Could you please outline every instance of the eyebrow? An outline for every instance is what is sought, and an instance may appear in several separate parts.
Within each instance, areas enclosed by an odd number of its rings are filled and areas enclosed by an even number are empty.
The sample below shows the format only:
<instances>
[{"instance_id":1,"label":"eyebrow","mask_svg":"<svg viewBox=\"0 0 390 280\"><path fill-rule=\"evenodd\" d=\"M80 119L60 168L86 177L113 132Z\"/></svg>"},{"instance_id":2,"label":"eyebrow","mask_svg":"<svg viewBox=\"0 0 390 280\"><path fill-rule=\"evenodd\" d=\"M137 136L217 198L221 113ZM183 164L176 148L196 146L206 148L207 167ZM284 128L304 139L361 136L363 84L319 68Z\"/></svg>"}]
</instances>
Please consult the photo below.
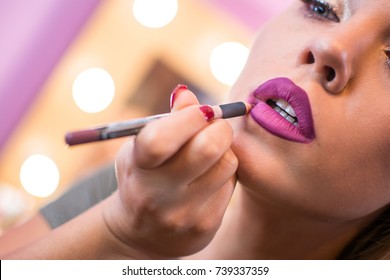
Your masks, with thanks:
<instances>
[{"instance_id":1,"label":"eyebrow","mask_svg":"<svg viewBox=\"0 0 390 280\"><path fill-rule=\"evenodd\" d=\"M344 18L348 18L351 17L352 13L351 5L351 1L349 0L345 0L341 2L343 2L343 16Z\"/></svg>"},{"instance_id":2,"label":"eyebrow","mask_svg":"<svg viewBox=\"0 0 390 280\"><path fill-rule=\"evenodd\" d=\"M342 19L346 19L352 16L352 10L351 6L352 6L351 0L330 0L329 2L338 10Z\"/></svg>"}]
</instances>

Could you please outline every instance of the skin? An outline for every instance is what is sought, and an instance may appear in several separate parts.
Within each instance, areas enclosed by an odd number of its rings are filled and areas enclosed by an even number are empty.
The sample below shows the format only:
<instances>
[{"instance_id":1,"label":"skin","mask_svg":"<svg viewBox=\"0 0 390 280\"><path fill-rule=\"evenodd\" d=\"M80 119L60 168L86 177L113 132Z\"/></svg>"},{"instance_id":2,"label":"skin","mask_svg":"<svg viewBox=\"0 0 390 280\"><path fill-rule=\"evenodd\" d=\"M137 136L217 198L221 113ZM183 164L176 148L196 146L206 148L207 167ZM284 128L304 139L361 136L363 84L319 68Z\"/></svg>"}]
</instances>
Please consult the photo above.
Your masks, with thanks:
<instances>
[{"instance_id":1,"label":"skin","mask_svg":"<svg viewBox=\"0 0 390 280\"><path fill-rule=\"evenodd\" d=\"M130 139L118 153L116 163L119 190L104 201L78 217L46 235L45 238L6 256L10 258L123 258L260 259L334 259L351 239L390 203L390 155L388 151L390 127L384 120L389 119L390 95L388 91L390 80L389 60L384 51L390 46L390 1L334 0L339 21L313 12L310 5L297 0L283 13L264 26L255 40L245 69L228 96L229 101L245 100L263 82L276 77L288 77L308 93L313 115L316 137L310 144L297 143L278 138L262 128L249 116L228 120L205 121L195 97L190 91L183 89L175 94L172 116L147 125L136 138ZM329 79L329 72L336 74Z\"/></svg>"},{"instance_id":2,"label":"skin","mask_svg":"<svg viewBox=\"0 0 390 280\"><path fill-rule=\"evenodd\" d=\"M384 52L390 43L388 18L390 1L328 1L337 4L346 3L345 15L338 22L312 15L300 1L295 1L290 9L273 20L262 30L254 43L253 50L241 77L231 92L229 99L243 99L260 84L269 79L281 76L289 78L308 92L316 130L316 139L307 146L279 139L259 127L251 118L234 121L233 126L236 133L233 149L240 162L238 176L243 187L243 200L253 201L253 208L268 211L274 207L284 215L288 212L296 218L303 219L309 224L302 229L309 229L309 225L319 223L336 231L341 229L346 239L388 205L390 200L389 173L389 126L383 120L390 118L386 103L390 101L388 90L390 76L387 57ZM330 67L335 73L335 78L328 82L327 77ZM277 220L277 215L267 213L263 218L272 217ZM334 240L335 245L340 241Z\"/></svg>"},{"instance_id":3,"label":"skin","mask_svg":"<svg viewBox=\"0 0 390 280\"><path fill-rule=\"evenodd\" d=\"M251 119L244 121L236 121L234 125L238 135L234 143L235 151L240 161L239 175L245 185L253 189L260 189L284 205L289 204L298 210L309 211L319 219L341 221L359 218L371 213L388 204L390 199L389 172L390 153L387 152L389 143L389 126L383 120L389 119L389 112L386 105L390 100L388 92L389 80L389 71L384 50L390 43L389 33L390 26L386 20L389 14L390 1L348 1L352 14L341 19L339 23L327 20L310 17L300 1L295 1L291 8L268 24L255 41L251 58L239 81L232 91L230 98L243 99L262 82L274 77L283 76L291 79L308 93L312 109L317 139L306 146L278 139L257 126ZM333 68L337 76L331 81L327 81L327 68ZM294 26L293 33L287 26ZM332 1L340 4L345 1ZM246 145L252 149L243 149Z\"/></svg>"},{"instance_id":4,"label":"skin","mask_svg":"<svg viewBox=\"0 0 390 280\"><path fill-rule=\"evenodd\" d=\"M37 214L23 223L13 227L9 229L1 235L0 242L0 255L4 255L13 251L17 248L22 247L44 236L49 232L51 228L47 223L45 218L41 214Z\"/></svg>"}]
</instances>

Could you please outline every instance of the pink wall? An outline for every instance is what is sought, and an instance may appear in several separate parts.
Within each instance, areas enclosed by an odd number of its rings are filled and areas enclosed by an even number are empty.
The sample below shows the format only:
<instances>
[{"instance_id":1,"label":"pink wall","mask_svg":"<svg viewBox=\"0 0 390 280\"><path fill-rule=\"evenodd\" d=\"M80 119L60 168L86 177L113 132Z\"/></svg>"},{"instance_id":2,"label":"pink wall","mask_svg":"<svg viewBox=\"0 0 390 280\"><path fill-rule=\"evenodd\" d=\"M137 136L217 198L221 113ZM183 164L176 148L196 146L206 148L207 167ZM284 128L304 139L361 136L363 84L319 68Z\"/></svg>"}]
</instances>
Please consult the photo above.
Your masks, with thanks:
<instances>
[{"instance_id":1,"label":"pink wall","mask_svg":"<svg viewBox=\"0 0 390 280\"><path fill-rule=\"evenodd\" d=\"M0 152L7 139L34 99L56 63L101 0L2 0L0 4ZM266 20L289 4L293 0L201 0L208 4L215 5L247 25L250 29L255 30Z\"/></svg>"},{"instance_id":2,"label":"pink wall","mask_svg":"<svg viewBox=\"0 0 390 280\"><path fill-rule=\"evenodd\" d=\"M101 0L5 0L0 2L0 152L9 135L28 108L42 85L56 63L96 6Z\"/></svg>"}]
</instances>

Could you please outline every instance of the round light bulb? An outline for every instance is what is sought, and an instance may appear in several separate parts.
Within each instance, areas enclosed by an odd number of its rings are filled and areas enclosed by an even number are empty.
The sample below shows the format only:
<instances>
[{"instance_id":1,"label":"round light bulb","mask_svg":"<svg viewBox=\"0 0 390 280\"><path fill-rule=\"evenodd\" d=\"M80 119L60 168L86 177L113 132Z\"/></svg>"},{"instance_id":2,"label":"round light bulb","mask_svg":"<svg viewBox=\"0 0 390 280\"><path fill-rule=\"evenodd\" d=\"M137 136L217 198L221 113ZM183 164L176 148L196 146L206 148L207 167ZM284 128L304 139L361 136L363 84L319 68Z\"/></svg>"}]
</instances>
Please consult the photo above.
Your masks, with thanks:
<instances>
[{"instance_id":1,"label":"round light bulb","mask_svg":"<svg viewBox=\"0 0 390 280\"><path fill-rule=\"evenodd\" d=\"M48 157L44 155L39 154L35 154L28 157L24 162L21 167L20 172L20 180L23 187L28 193L34 196L39 197L47 197L54 193L58 186L59 185L60 177L59 169L53 160Z\"/></svg>"},{"instance_id":2,"label":"round light bulb","mask_svg":"<svg viewBox=\"0 0 390 280\"><path fill-rule=\"evenodd\" d=\"M234 84L241 72L245 64L248 57L249 51L247 47L240 43L236 42L225 42L215 47L211 54L209 63L212 73L217 80L226 85L230 86Z\"/></svg>"},{"instance_id":3,"label":"round light bulb","mask_svg":"<svg viewBox=\"0 0 390 280\"><path fill-rule=\"evenodd\" d=\"M178 0L134 0L133 5L133 14L136 20L142 25L149 28L160 28L165 26L169 24L175 17L177 13L178 9Z\"/></svg>"},{"instance_id":4,"label":"round light bulb","mask_svg":"<svg viewBox=\"0 0 390 280\"><path fill-rule=\"evenodd\" d=\"M109 73L105 70L100 68L90 68L80 73L76 78L73 84L72 92L74 101L79 108L83 111L89 113L96 113L100 112L104 110L112 103L115 93L115 84L113 79Z\"/></svg>"}]
</instances>

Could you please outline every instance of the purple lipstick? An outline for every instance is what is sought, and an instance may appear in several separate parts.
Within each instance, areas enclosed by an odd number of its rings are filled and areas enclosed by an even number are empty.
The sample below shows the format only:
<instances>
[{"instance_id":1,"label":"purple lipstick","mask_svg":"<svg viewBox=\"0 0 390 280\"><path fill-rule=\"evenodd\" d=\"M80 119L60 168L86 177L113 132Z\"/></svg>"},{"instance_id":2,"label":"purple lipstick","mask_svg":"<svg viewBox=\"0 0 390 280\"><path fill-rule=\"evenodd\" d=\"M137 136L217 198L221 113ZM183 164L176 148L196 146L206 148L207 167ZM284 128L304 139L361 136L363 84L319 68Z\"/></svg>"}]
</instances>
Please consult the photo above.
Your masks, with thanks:
<instances>
[{"instance_id":1,"label":"purple lipstick","mask_svg":"<svg viewBox=\"0 0 390 280\"><path fill-rule=\"evenodd\" d=\"M315 138L315 134L311 108L307 93L301 88L294 84L290 79L281 77L270 80L259 86L249 97L249 102L253 107L250 113L253 119L261 126L269 132L279 137L292 141L302 143L309 143Z\"/></svg>"}]
</instances>

